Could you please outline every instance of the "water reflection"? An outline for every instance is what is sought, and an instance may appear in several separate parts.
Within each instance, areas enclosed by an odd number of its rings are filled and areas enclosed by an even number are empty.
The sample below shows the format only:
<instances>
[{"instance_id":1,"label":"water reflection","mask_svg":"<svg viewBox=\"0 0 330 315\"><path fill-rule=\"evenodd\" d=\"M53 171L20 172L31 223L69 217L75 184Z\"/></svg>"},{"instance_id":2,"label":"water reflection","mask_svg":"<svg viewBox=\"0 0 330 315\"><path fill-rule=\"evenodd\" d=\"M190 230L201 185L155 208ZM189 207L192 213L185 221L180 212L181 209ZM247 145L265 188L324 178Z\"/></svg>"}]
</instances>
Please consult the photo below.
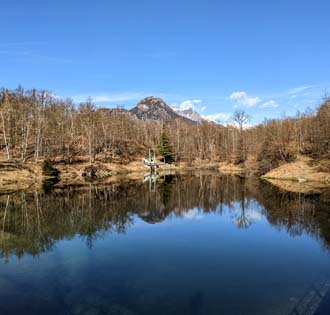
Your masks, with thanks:
<instances>
[{"instance_id":1,"label":"water reflection","mask_svg":"<svg viewBox=\"0 0 330 315\"><path fill-rule=\"evenodd\" d=\"M55 188L55 186L60 180L60 178L58 177L55 177L51 178L47 178L43 180L42 185L42 189L44 193L45 194L49 194L53 192Z\"/></svg>"},{"instance_id":2,"label":"water reflection","mask_svg":"<svg viewBox=\"0 0 330 315\"><path fill-rule=\"evenodd\" d=\"M324 248L330 249L330 220L329 201L326 195L312 196L282 192L277 188L262 182L229 176L222 176L218 174L196 175L191 174L183 176L166 176L159 179L155 192L149 193L148 184L135 181L122 181L103 187L92 185L85 187L68 187L64 189L55 189L47 184L43 192L26 193L22 192L0 196L0 255L6 259L12 255L19 257L25 254L36 255L50 250L61 239L71 239L76 235L83 236L89 248L93 246L93 241L106 233L124 233L133 224L135 215L148 223L153 224L160 222L171 216L195 219L201 219L203 215L213 212L221 216L224 206L230 209L233 223L239 228L247 229L263 216L276 228L285 230L292 236L306 233L318 240ZM202 300L199 296L197 300Z\"/></svg>"}]
</instances>

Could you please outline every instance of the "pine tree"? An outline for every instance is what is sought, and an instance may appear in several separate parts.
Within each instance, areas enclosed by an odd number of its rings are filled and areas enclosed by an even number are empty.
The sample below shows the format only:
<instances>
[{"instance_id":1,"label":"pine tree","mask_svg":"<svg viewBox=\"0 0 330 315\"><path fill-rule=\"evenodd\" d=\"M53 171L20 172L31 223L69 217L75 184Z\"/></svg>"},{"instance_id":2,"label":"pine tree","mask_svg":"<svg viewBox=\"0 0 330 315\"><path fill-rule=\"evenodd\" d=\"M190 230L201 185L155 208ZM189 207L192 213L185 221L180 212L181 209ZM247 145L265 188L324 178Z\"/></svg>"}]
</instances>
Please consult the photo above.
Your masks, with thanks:
<instances>
[{"instance_id":1,"label":"pine tree","mask_svg":"<svg viewBox=\"0 0 330 315\"><path fill-rule=\"evenodd\" d=\"M58 177L60 175L60 171L54 167L52 161L48 159L47 159L43 161L42 168L42 174L45 176L54 177Z\"/></svg>"},{"instance_id":2,"label":"pine tree","mask_svg":"<svg viewBox=\"0 0 330 315\"><path fill-rule=\"evenodd\" d=\"M174 160L173 153L169 138L164 127L163 126L163 130L159 140L159 145L158 143L157 149L158 153L164 157L164 162L170 164L174 162Z\"/></svg>"}]
</instances>

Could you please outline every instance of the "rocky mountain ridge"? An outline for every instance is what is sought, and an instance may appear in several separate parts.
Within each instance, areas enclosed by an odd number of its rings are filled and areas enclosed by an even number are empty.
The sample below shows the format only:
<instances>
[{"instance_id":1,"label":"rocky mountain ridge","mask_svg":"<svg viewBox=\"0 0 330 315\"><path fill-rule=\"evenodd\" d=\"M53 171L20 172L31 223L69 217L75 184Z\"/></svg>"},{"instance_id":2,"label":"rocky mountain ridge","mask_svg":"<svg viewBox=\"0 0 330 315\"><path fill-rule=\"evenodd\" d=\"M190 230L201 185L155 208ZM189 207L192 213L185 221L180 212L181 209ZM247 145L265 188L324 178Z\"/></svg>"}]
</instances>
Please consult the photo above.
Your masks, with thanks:
<instances>
[{"instance_id":1,"label":"rocky mountain ridge","mask_svg":"<svg viewBox=\"0 0 330 315\"><path fill-rule=\"evenodd\" d=\"M138 102L136 106L129 110L122 108L100 108L101 111L113 113L123 114L127 114L137 119L147 121L147 120L165 122L169 121L178 120L191 124L200 124L204 119L201 115L191 108L183 110L171 107L164 102L161 98L151 96L145 98Z\"/></svg>"},{"instance_id":2,"label":"rocky mountain ridge","mask_svg":"<svg viewBox=\"0 0 330 315\"><path fill-rule=\"evenodd\" d=\"M183 110L179 109L175 109L173 110L181 116L189 119L198 123L202 123L202 122L204 119L200 114L191 108Z\"/></svg>"},{"instance_id":3,"label":"rocky mountain ridge","mask_svg":"<svg viewBox=\"0 0 330 315\"><path fill-rule=\"evenodd\" d=\"M165 103L161 98L157 98L152 96L143 99L133 108L129 112L139 119L143 120L166 121L174 120L178 119L190 123L194 123L194 121L178 113Z\"/></svg>"}]
</instances>

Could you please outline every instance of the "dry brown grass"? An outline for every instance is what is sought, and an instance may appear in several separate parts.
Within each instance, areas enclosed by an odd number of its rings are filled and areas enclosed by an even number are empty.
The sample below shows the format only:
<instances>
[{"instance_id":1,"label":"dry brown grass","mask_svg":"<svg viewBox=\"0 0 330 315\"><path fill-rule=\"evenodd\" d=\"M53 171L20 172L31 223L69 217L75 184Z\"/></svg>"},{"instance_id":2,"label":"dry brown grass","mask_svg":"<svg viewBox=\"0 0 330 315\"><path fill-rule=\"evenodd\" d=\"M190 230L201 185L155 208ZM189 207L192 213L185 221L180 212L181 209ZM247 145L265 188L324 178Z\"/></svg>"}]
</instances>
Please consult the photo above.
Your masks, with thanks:
<instances>
[{"instance_id":1,"label":"dry brown grass","mask_svg":"<svg viewBox=\"0 0 330 315\"><path fill-rule=\"evenodd\" d=\"M318 162L316 166L317 171L322 172L330 173L330 160L322 160Z\"/></svg>"},{"instance_id":2,"label":"dry brown grass","mask_svg":"<svg viewBox=\"0 0 330 315\"><path fill-rule=\"evenodd\" d=\"M223 173L237 174L241 173L245 171L245 167L241 165L236 165L232 163L225 162L221 162L220 164L219 162L219 170Z\"/></svg>"},{"instance_id":3,"label":"dry brown grass","mask_svg":"<svg viewBox=\"0 0 330 315\"><path fill-rule=\"evenodd\" d=\"M286 163L265 174L262 178L268 179L293 181L301 183L308 182L318 182L330 186L330 172L319 171L319 164L325 161L317 162L313 161L311 158L304 156L298 156L296 161L290 163Z\"/></svg>"},{"instance_id":4,"label":"dry brown grass","mask_svg":"<svg viewBox=\"0 0 330 315\"><path fill-rule=\"evenodd\" d=\"M33 189L41 187L42 177L37 172L33 172L30 168L18 168L16 169L4 169L0 170L0 193L3 193L15 190L25 190L30 188Z\"/></svg>"}]
</instances>

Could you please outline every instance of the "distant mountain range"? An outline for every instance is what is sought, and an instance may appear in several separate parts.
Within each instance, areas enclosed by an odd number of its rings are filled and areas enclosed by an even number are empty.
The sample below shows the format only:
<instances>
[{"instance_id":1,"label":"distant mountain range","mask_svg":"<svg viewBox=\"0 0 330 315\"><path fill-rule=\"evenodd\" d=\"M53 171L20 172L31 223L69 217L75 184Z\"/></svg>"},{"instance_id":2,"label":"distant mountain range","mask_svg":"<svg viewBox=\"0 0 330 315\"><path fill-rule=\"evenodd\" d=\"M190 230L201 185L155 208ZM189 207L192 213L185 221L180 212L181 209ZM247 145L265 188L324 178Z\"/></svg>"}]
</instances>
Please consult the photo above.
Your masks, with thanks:
<instances>
[{"instance_id":1,"label":"distant mountain range","mask_svg":"<svg viewBox=\"0 0 330 315\"><path fill-rule=\"evenodd\" d=\"M168 105L160 98L151 96L145 98L138 102L136 106L129 110L121 108L100 108L107 112L126 113L138 119L146 121L155 121L166 122L170 121L177 120L190 124L199 124L203 122L204 118L199 114L191 108L184 110L173 108Z\"/></svg>"},{"instance_id":2,"label":"distant mountain range","mask_svg":"<svg viewBox=\"0 0 330 315\"><path fill-rule=\"evenodd\" d=\"M192 109L185 110L175 109L167 105L162 99L150 96L141 100L136 106L129 111L133 115L137 118L143 120L166 121L176 120L180 120L192 124L201 123L203 119L199 114Z\"/></svg>"},{"instance_id":3,"label":"distant mountain range","mask_svg":"<svg viewBox=\"0 0 330 315\"><path fill-rule=\"evenodd\" d=\"M181 116L189 119L193 121L199 123L203 123L201 122L205 119L202 116L191 108L184 110L174 108L174 111Z\"/></svg>"}]
</instances>

